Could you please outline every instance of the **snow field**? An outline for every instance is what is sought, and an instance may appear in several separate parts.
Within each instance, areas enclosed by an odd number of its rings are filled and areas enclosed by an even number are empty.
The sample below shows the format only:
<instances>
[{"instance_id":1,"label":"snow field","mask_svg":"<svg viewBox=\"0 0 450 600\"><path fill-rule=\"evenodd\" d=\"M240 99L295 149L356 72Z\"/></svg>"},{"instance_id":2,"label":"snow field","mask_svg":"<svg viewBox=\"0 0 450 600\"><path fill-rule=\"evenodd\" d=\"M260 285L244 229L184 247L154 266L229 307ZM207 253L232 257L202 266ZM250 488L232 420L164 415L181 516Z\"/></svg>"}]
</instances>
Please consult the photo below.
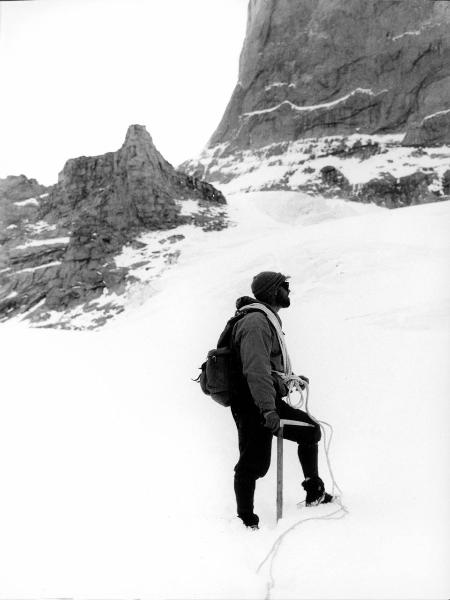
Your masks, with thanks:
<instances>
[{"instance_id":1,"label":"snow field","mask_svg":"<svg viewBox=\"0 0 450 600\"><path fill-rule=\"evenodd\" d=\"M279 535L304 518L329 514L331 507L297 510L296 503L303 498L295 445L285 442L285 518L275 524L275 465L257 486L256 508L263 525L259 532L245 531L234 516L233 467L237 458L236 430L228 410L212 403L191 380L234 309L235 298L250 292L251 277L260 270L275 269L291 275L292 307L280 313L295 370L311 377L311 412L334 426L331 462L350 515L338 521L313 520L300 524L283 539L273 562L271 598L446 598L449 590L448 495L448 302L448 202L393 211L335 201L311 200L301 194L270 192L230 196L230 217L237 225L221 232L195 232L185 240L179 263L154 282L145 303L120 315L98 333L28 329L19 324L3 325L0 358L3 369L0 438L2 494L0 498L0 595L14 597L264 599L270 578L267 565L255 572ZM321 471L329 488L331 484L321 451Z\"/></svg>"}]
</instances>

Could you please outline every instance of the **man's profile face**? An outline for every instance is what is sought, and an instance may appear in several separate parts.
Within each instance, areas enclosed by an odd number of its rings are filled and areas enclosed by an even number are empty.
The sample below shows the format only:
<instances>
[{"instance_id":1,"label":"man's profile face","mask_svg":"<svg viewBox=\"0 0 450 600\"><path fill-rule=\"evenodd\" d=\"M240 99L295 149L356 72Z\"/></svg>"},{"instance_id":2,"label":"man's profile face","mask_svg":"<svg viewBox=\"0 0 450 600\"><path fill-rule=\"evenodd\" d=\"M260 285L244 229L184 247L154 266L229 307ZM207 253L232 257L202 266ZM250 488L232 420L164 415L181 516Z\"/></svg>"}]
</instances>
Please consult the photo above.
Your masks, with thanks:
<instances>
[{"instance_id":1,"label":"man's profile face","mask_svg":"<svg viewBox=\"0 0 450 600\"><path fill-rule=\"evenodd\" d=\"M286 280L278 289L276 299L277 304L282 308L286 308L290 306L290 300L289 296L290 292L289 284Z\"/></svg>"}]
</instances>

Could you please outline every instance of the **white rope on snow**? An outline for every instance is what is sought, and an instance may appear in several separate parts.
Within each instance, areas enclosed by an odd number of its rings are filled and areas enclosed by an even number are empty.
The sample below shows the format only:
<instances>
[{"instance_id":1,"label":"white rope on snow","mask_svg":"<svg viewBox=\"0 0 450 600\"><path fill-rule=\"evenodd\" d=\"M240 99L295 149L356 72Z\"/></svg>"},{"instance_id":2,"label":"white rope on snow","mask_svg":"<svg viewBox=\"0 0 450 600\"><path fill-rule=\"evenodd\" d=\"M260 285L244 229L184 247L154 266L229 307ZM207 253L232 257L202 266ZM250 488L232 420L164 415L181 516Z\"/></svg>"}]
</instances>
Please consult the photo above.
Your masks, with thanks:
<instances>
[{"instance_id":1,"label":"white rope on snow","mask_svg":"<svg viewBox=\"0 0 450 600\"><path fill-rule=\"evenodd\" d=\"M275 560L282 542L289 533L299 526L309 521L318 520L338 520L343 518L349 513L348 509L344 506L341 500L342 491L338 485L334 475L329 454L332 439L334 431L332 425L326 422L318 420L310 413L308 404L309 400L309 386L307 382L303 381L305 385L305 412L315 421L319 424L323 436L325 453L328 470L332 481L332 494L334 497L334 502L340 507L335 511L327 515L300 519L278 536L268 553L256 569L257 574L270 558L269 567L269 580L267 584L265 600L270 600L271 592L275 585L273 570ZM330 436L327 443L327 434L325 426L330 428ZM339 495L334 494L337 491Z\"/></svg>"},{"instance_id":2,"label":"white rope on snow","mask_svg":"<svg viewBox=\"0 0 450 600\"><path fill-rule=\"evenodd\" d=\"M343 518L348 514L348 510L338 501L339 507L336 511L327 515L318 517L310 517L303 519L301 519L292 525L281 534L275 541L266 556L261 562L257 568L255 573L259 573L266 562L270 559L269 568L269 580L267 584L267 590L265 600L270 600L270 594L275 585L275 580L273 574L273 568L275 559L282 542L289 533L299 526L309 521L318 520L338 520Z\"/></svg>"}]
</instances>

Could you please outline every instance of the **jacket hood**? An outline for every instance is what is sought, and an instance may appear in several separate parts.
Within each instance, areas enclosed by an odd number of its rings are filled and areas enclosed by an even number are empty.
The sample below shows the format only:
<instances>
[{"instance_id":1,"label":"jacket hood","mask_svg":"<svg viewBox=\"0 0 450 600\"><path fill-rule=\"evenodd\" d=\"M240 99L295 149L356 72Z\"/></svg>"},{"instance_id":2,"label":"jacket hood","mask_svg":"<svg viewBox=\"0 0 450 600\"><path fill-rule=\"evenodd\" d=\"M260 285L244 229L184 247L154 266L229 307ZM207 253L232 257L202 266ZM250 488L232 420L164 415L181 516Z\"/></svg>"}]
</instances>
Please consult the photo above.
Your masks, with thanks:
<instances>
[{"instance_id":1,"label":"jacket hood","mask_svg":"<svg viewBox=\"0 0 450 600\"><path fill-rule=\"evenodd\" d=\"M250 304L260 302L255 299L255 298L248 296L241 296L243 297L239 297L236 301L236 306L237 310L239 310L245 306L249 305Z\"/></svg>"},{"instance_id":2,"label":"jacket hood","mask_svg":"<svg viewBox=\"0 0 450 600\"><path fill-rule=\"evenodd\" d=\"M236 301L236 306L237 310L240 310L246 306L255 303L261 304L273 312L276 317L281 324L281 320L279 316L270 305L266 303L249 296L241 296L243 297L239 297Z\"/></svg>"}]
</instances>

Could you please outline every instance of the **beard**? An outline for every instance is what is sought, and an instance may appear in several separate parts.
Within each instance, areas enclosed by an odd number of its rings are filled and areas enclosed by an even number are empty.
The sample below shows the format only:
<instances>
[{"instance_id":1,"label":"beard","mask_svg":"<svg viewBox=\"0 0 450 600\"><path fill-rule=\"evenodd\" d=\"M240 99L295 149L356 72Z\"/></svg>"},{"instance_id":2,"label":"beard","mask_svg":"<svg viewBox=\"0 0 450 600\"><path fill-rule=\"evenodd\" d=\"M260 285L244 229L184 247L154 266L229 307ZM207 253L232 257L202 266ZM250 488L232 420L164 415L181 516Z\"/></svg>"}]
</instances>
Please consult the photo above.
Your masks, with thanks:
<instances>
[{"instance_id":1,"label":"beard","mask_svg":"<svg viewBox=\"0 0 450 600\"><path fill-rule=\"evenodd\" d=\"M290 306L290 302L289 293L283 288L279 288L279 289L276 296L276 304L282 308L286 308Z\"/></svg>"}]
</instances>

